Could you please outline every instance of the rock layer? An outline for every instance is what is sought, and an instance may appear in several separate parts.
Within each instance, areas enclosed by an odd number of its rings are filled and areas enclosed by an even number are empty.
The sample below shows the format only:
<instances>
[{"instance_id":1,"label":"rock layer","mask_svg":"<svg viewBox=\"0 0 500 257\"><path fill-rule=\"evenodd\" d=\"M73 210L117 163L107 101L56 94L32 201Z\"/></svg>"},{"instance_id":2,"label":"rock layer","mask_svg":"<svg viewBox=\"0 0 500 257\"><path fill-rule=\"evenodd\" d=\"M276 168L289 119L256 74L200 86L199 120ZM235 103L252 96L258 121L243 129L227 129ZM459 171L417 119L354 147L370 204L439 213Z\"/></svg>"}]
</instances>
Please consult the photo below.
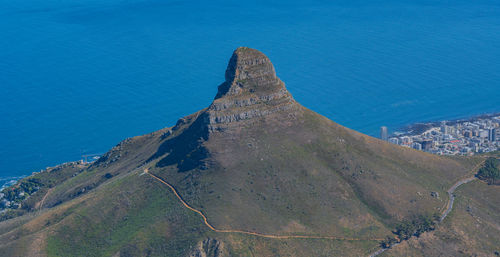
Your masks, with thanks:
<instances>
[{"instance_id":1,"label":"rock layer","mask_svg":"<svg viewBox=\"0 0 500 257\"><path fill-rule=\"evenodd\" d=\"M235 50L229 62L225 75L225 82L218 87L218 92L213 102L206 111L204 117L210 131L222 131L230 127L233 123L245 120L266 116L277 112L286 111L291 111L298 108L298 106L282 81L276 75L275 70L269 58L257 50L245 47L241 47Z\"/></svg>"},{"instance_id":2,"label":"rock layer","mask_svg":"<svg viewBox=\"0 0 500 257\"><path fill-rule=\"evenodd\" d=\"M152 156L150 160L169 153L157 163L158 168L176 164L179 171L184 172L195 168L206 169L212 165L208 160L209 153L204 143L212 136L218 136L224 138L231 138L227 135L244 126L252 125L254 121L260 120L261 118L270 119L274 121L291 121L290 117L296 114L300 108L286 88L284 84L276 75L275 70L269 58L257 50L245 47L240 47L234 51L225 73L225 82L218 87L218 92L212 104L207 108L199 112L179 120L172 130L165 134L168 138L171 133L178 134L168 139L161 145L156 154ZM183 132L179 131L183 127Z\"/></svg>"}]
</instances>

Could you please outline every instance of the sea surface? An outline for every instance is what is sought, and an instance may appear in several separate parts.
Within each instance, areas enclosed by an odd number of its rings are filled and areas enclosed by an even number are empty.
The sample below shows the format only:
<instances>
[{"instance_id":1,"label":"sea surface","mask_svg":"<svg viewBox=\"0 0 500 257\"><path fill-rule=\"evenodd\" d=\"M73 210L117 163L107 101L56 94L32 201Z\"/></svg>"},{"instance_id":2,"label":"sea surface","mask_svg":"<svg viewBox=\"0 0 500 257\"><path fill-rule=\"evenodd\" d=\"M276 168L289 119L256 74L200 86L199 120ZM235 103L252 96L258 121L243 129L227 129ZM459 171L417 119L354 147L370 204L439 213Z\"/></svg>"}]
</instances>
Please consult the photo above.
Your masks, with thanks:
<instances>
[{"instance_id":1,"label":"sea surface","mask_svg":"<svg viewBox=\"0 0 500 257\"><path fill-rule=\"evenodd\" d=\"M279 75L298 102L344 125L374 136L378 135L379 127L384 125L393 130L414 122L460 118L485 113L500 111L500 1L484 0L431 1L427 0L323 1L226 1L118 0L0 0L0 182L64 162L81 159L81 154L102 154L123 139L174 125L177 119L209 105L224 77L225 68L233 50L240 45L257 48L269 56Z\"/></svg>"}]
</instances>

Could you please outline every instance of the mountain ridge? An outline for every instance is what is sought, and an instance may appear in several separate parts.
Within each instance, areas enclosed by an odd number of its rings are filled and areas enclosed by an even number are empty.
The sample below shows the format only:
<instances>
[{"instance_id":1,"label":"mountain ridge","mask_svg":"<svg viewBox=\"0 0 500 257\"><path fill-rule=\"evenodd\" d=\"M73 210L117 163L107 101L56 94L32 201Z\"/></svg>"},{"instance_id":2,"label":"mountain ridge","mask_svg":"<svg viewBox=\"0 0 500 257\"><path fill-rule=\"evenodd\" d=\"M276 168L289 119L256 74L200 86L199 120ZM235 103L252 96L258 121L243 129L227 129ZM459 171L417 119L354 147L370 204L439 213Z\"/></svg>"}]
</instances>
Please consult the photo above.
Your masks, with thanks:
<instances>
[{"instance_id":1,"label":"mountain ridge","mask_svg":"<svg viewBox=\"0 0 500 257\"><path fill-rule=\"evenodd\" d=\"M309 133L319 127L336 126L336 142L330 140L330 144L335 144L341 147L346 147L346 136L356 145L372 139L333 123L324 117L320 117L295 102L275 73L272 64L266 56L256 50L247 48L238 48L233 54L226 70L226 81L221 85L213 103L206 109L196 114L190 116L185 120L193 120L191 124L179 123L186 126L180 135L171 139L184 141L185 137L194 141L184 144L190 148L178 155L174 149L171 153L164 151L156 155L167 154L155 165L159 170L152 169L152 173L158 172L160 176L169 170L168 166L173 163L167 160L183 160L175 165L178 171L194 171L190 175L191 183L198 185L204 184L202 176L211 172L223 173L225 177L238 176L240 170L248 170L247 166L252 165L261 169L268 169L257 162L265 162L265 156L247 156L253 151L252 147L259 147L257 138L270 134L277 138L283 133L294 134L293 130L297 131L295 139L305 136L309 137L299 145L290 145L287 149L301 148L305 145L310 145L313 138L318 141L322 140ZM333 184L343 181L352 184L350 190L355 190L356 183L352 182L358 174L347 176L341 172L336 172L337 179ZM280 160L281 170L293 170L301 166L305 170L309 169L302 164L292 167ZM182 186L174 182L174 186L178 187L181 193L194 194L193 190L201 190ZM316 159L319 164L332 157L321 156L319 159L316 152L311 159ZM220 188L227 188L227 185L212 186L210 191L216 192ZM281 183L290 184L292 181L280 181L277 177L273 183ZM384 210L379 215L388 217L393 215ZM247 185L250 192L258 192L256 187ZM235 144L235 141L251 141L246 143L247 147L242 147L241 142ZM344 169L350 169L348 160L344 160ZM264 144L272 141L271 137L261 140ZM248 165L238 165L235 161L246 161ZM326 171L331 164L319 165ZM427 154L420 154L431 160L435 157ZM280 150L268 152L269 155L284 151ZM283 141L269 146L285 145ZM248 176L239 178L239 180L249 180ZM258 198L266 200L266 196L261 194ZM239 152L242 154L233 157L232 155ZM277 98L274 97L276 92L280 93ZM379 140L370 144L380 144ZM193 132L203 131L201 135ZM320 145L320 151L326 151ZM247 115L250 113L258 113L255 115ZM206 195L199 192L197 195ZM253 158L252 164L248 163ZM343 137L338 135L344 133ZM327 212L322 214L328 216Z\"/></svg>"},{"instance_id":2,"label":"mountain ridge","mask_svg":"<svg viewBox=\"0 0 500 257\"><path fill-rule=\"evenodd\" d=\"M91 165L76 172L58 171L70 175L42 195L39 214L25 215L0 225L0 249L12 256L73 256L78 255L103 256L202 256L207 253L211 256L357 256L364 255L379 247L379 242L365 239L379 239L389 235L396 224L415 217L440 212L446 200L446 191L453 183L481 161L480 157L468 158L441 157L393 145L344 127L304 107L295 101L277 75L269 58L257 50L244 47L235 50L229 61L225 76L212 103L206 108L178 120L175 126L124 140ZM289 236L279 239L254 237L256 234ZM327 237L350 238L360 240L325 240ZM250 234L219 233L220 231L245 231ZM39 243L25 243L35 237ZM157 182L163 180L172 190ZM442 198L434 197L436 191ZM30 248L39 251L32 254Z\"/></svg>"}]
</instances>

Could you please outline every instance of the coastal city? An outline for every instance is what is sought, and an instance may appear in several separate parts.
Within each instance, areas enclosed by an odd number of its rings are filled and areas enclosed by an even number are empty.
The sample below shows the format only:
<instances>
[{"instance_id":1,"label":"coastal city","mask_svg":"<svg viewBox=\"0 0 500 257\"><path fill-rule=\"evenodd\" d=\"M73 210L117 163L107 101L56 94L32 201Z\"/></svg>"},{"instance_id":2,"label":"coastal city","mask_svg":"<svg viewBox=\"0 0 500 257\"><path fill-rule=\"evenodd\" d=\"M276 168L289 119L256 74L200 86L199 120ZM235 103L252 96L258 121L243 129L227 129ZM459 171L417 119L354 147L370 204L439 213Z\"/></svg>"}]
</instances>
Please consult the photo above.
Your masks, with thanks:
<instances>
[{"instance_id":1,"label":"coastal city","mask_svg":"<svg viewBox=\"0 0 500 257\"><path fill-rule=\"evenodd\" d=\"M396 132L391 135L388 134L387 127L383 126L380 130L380 138L391 143L439 155L463 155L467 156L482 153L491 152L500 149L500 116L493 115L465 120L447 121L412 125L404 132Z\"/></svg>"}]
</instances>

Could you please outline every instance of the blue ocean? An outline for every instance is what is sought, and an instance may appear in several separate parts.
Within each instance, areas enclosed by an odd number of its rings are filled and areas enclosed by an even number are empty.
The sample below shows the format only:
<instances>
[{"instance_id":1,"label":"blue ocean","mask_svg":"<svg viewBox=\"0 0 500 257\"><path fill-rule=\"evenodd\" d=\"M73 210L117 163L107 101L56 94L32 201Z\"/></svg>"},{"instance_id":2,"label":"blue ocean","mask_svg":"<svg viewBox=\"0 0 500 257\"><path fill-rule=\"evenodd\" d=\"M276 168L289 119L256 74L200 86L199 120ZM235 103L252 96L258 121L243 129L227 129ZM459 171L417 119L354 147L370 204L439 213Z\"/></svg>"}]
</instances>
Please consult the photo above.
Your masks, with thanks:
<instances>
[{"instance_id":1,"label":"blue ocean","mask_svg":"<svg viewBox=\"0 0 500 257\"><path fill-rule=\"evenodd\" d=\"M473 115L500 111L500 2L488 0L467 1L463 0L432 1L428 0L316 1L275 0L257 1L89 0L0 0L0 180L4 181L64 162L78 160L84 154L103 153L125 138L147 133L175 124L177 119L209 105L224 77L224 72L231 53L238 45L259 49L269 56L276 68L278 75L299 102L345 126L376 136L383 124L393 130L414 122L461 118Z\"/></svg>"}]
</instances>

